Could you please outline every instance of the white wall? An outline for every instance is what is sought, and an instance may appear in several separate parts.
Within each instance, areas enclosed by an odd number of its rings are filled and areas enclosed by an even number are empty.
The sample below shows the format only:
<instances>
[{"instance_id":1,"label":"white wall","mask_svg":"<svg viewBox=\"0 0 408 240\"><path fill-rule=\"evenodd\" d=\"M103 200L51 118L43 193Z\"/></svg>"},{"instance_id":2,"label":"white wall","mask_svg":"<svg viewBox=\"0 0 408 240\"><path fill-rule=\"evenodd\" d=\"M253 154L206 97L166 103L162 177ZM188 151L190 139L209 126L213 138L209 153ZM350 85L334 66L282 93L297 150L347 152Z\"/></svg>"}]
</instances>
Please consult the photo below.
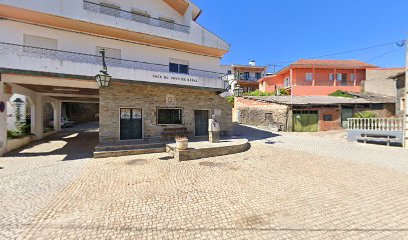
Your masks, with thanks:
<instances>
[{"instance_id":1,"label":"white wall","mask_svg":"<svg viewBox=\"0 0 408 240\"><path fill-rule=\"evenodd\" d=\"M13 101L18 98L26 102L26 97L23 95L17 94L13 94L15 95L12 95L7 103L7 129L9 130L16 129L16 122L15 109L13 106ZM21 117L22 121L25 121L26 117L26 109L25 103L21 106Z\"/></svg>"},{"instance_id":2,"label":"white wall","mask_svg":"<svg viewBox=\"0 0 408 240\"><path fill-rule=\"evenodd\" d=\"M144 62L159 64L168 65L171 58L175 59L188 60L190 69L196 69L214 72L219 72L219 58L205 56L173 50L130 43L117 40L108 39L70 32L5 20L0 22L0 28L8 34L0 34L0 41L10 43L19 44L23 44L23 36L26 34L56 39L58 40L57 45L58 50L70 51L95 55L97 45L121 50L122 59L126 59ZM17 54L9 53L11 54L0 54L0 67L49 72L93 76L101 69L100 65L55 60L44 58L40 59L33 57L21 56ZM179 84L178 82L170 81L165 81L158 79L152 79L152 72L139 70L109 67L109 71L115 78L122 79L146 81L152 81ZM223 86L223 81L218 79L202 79L198 78L198 82L180 82L181 85L189 85L216 88Z\"/></svg>"},{"instance_id":3,"label":"white wall","mask_svg":"<svg viewBox=\"0 0 408 240\"><path fill-rule=\"evenodd\" d=\"M54 0L0 0L0 4L5 4L13 6L65 17L104 25L163 37L197 44L222 49L229 50L229 44L214 34L202 27L191 19L191 9L183 16L179 15L176 11L160 0L111 0L110 2L121 5L122 9L129 10L134 7L146 10L150 13L152 17L158 17L160 16L173 18L177 23L185 25L191 25L190 33L186 33L153 26L133 21L93 12L88 11L83 9L83 0L62 0L58 1Z\"/></svg>"}]
</instances>

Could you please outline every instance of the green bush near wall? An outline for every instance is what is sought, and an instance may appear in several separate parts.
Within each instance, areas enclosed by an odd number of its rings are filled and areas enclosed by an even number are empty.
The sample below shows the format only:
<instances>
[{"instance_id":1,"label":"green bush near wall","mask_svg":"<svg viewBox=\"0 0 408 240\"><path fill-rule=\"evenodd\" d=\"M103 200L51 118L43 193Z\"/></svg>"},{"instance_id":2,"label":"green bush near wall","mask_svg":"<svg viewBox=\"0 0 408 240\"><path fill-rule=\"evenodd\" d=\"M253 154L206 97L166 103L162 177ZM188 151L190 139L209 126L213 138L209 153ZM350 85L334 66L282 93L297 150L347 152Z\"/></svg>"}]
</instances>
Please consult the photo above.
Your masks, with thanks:
<instances>
[{"instance_id":1,"label":"green bush near wall","mask_svg":"<svg viewBox=\"0 0 408 240\"><path fill-rule=\"evenodd\" d=\"M354 96L346 92L339 90L338 90L328 95L331 96L340 97L353 98Z\"/></svg>"},{"instance_id":2,"label":"green bush near wall","mask_svg":"<svg viewBox=\"0 0 408 240\"><path fill-rule=\"evenodd\" d=\"M361 112L357 112L354 114L354 118L375 118L376 116L373 112L367 111L363 111Z\"/></svg>"}]
</instances>

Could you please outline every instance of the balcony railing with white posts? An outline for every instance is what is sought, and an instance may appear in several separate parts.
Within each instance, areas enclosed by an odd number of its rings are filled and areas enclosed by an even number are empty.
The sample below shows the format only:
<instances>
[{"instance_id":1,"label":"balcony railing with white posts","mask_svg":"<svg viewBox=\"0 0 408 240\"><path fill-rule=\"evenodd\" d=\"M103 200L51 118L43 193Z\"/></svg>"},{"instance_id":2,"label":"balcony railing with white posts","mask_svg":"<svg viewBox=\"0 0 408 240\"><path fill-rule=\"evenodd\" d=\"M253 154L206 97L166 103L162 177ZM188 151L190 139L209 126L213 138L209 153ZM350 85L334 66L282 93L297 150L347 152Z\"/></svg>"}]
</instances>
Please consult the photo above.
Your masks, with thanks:
<instances>
[{"instance_id":1,"label":"balcony railing with white posts","mask_svg":"<svg viewBox=\"0 0 408 240\"><path fill-rule=\"evenodd\" d=\"M360 130L381 131L401 131L402 133L403 127L403 119L401 118L348 118L348 129L351 130Z\"/></svg>"},{"instance_id":2,"label":"balcony railing with white posts","mask_svg":"<svg viewBox=\"0 0 408 240\"><path fill-rule=\"evenodd\" d=\"M101 70L101 56L97 55L58 50L0 42L0 68L6 68L23 70L42 71L76 75L93 76ZM143 62L139 61L107 57L106 60L110 73L117 79L147 81L153 81L173 84L188 85L213 88L224 88L224 82L221 78L221 73L189 68L187 74L170 72L169 65Z\"/></svg>"}]
</instances>

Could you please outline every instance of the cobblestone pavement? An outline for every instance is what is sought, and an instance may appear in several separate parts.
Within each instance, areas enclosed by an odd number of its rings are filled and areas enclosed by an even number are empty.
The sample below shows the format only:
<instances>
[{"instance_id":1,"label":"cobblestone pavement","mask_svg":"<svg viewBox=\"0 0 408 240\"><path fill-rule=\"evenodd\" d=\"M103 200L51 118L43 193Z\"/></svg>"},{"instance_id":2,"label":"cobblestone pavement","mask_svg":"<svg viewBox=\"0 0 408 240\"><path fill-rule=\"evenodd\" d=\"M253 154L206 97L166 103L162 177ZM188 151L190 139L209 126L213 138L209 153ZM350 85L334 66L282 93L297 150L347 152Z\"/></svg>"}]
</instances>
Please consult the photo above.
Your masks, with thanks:
<instances>
[{"instance_id":1,"label":"cobblestone pavement","mask_svg":"<svg viewBox=\"0 0 408 240\"><path fill-rule=\"evenodd\" d=\"M270 133L263 133L252 141L252 148L247 152L226 156L186 162L177 162L163 154L154 154L90 160L80 176L66 188L45 208L38 215L22 236L27 239L191 239L408 239L408 174L396 165L379 164L346 157L332 158L337 152L311 150L297 146L293 135L276 136ZM395 157L395 162L402 162L407 160L399 148L380 149ZM313 146L322 142L312 137L303 136L312 150L327 145ZM361 146L361 150L367 154L375 148ZM296 147L296 151L287 151L289 144ZM331 146L336 148L337 140L329 140Z\"/></svg>"},{"instance_id":2,"label":"cobblestone pavement","mask_svg":"<svg viewBox=\"0 0 408 240\"><path fill-rule=\"evenodd\" d=\"M24 229L28 228L37 214L51 202L82 170L90 158L93 148L97 141L97 133L90 133L83 132L79 133L59 133L40 141L35 142L22 150L15 151L4 157L0 157L0 239L13 239L18 237L22 233Z\"/></svg>"}]
</instances>

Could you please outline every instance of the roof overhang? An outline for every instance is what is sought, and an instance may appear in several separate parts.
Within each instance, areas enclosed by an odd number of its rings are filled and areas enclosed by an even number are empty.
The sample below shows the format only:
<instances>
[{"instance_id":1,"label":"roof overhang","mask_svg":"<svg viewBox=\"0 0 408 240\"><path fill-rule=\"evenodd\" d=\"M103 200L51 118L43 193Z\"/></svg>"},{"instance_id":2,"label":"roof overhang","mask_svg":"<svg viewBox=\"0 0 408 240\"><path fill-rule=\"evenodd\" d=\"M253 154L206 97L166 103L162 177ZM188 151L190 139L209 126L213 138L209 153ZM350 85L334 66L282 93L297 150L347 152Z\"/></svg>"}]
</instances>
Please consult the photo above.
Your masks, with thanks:
<instances>
[{"instance_id":1,"label":"roof overhang","mask_svg":"<svg viewBox=\"0 0 408 240\"><path fill-rule=\"evenodd\" d=\"M184 51L208 56L221 57L228 52L228 50L220 49L182 41L147 34L98 24L79 20L72 19L60 16L48 14L10 6L6 5L0 4L0 18L4 18L37 25L76 32L84 33L96 36L127 41L151 46L155 46Z\"/></svg>"}]
</instances>

